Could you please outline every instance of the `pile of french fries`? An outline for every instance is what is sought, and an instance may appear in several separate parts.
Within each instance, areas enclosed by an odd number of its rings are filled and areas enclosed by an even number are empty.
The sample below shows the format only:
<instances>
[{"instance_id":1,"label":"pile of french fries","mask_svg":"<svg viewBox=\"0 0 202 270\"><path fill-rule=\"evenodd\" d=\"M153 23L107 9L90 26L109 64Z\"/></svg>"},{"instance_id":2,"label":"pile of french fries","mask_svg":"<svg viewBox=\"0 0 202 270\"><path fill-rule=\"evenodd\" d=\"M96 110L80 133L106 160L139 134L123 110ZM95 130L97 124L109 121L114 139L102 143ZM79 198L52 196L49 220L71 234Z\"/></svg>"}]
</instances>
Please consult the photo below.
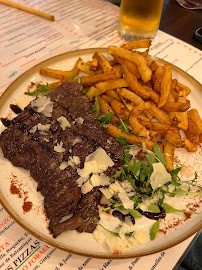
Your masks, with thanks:
<instances>
[{"instance_id":1,"label":"pile of french fries","mask_svg":"<svg viewBox=\"0 0 202 270\"><path fill-rule=\"evenodd\" d=\"M180 148L184 147L190 152L195 152L202 139L202 121L196 109L190 109L190 102L187 98L191 91L190 88L182 84L172 77L171 65L167 63L162 66L148 57L149 49L151 41L146 39L125 44L120 47L110 46L106 49L112 60L108 60L105 55L96 51L92 57L92 61L84 62L80 57L77 61L73 69L69 71L55 70L45 67L40 69L40 74L60 80L47 86L51 89L55 89L63 82L69 80L78 81L71 76L82 74L80 78L80 82L87 91L87 95L90 101L94 101L95 95L98 95L98 100L101 111L106 115L110 112L114 113L113 118L108 128L108 132L115 138L120 136L124 138L131 144L145 145L147 149L153 150L153 145L156 141L164 153L167 165L167 170L170 171L174 169L173 162L175 148ZM129 120L130 132L123 132L118 127L121 121ZM138 48L146 48L146 51L142 52L137 51Z\"/></svg>"}]
</instances>

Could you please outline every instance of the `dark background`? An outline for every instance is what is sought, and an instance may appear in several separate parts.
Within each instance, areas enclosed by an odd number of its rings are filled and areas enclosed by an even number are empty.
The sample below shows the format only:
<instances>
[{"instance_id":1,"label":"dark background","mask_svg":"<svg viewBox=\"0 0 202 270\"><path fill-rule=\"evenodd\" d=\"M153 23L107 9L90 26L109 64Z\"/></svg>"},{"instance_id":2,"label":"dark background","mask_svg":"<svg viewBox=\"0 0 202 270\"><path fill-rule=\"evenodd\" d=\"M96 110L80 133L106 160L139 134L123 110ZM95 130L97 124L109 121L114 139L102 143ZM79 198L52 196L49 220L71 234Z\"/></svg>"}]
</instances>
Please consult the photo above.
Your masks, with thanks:
<instances>
[{"instance_id":1,"label":"dark background","mask_svg":"<svg viewBox=\"0 0 202 270\"><path fill-rule=\"evenodd\" d=\"M200 27L202 27L202 9L200 10L191 10L185 9L179 5L176 1L177 0L164 0L164 2L161 20L160 26L159 28L163 31L188 43L197 48L201 50L202 50L202 44L197 41L194 40L193 36L195 31ZM120 4L118 0L116 0L116 5L120 6Z\"/></svg>"}]
</instances>

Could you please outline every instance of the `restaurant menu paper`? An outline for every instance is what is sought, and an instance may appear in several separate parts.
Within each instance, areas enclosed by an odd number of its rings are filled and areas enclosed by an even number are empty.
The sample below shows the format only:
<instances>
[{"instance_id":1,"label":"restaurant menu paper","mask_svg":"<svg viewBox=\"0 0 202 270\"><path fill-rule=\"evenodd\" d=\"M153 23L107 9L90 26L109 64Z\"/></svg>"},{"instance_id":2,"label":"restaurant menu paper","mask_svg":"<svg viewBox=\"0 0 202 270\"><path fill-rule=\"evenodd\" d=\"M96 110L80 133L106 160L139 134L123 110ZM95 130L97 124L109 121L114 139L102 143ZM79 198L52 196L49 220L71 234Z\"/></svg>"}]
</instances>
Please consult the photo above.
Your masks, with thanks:
<instances>
[{"instance_id":1,"label":"restaurant menu paper","mask_svg":"<svg viewBox=\"0 0 202 270\"><path fill-rule=\"evenodd\" d=\"M53 56L69 51L87 48L104 47L113 44L118 46L124 43L117 33L116 29L118 20L119 8L104 0L34 0L21 0L14 1L56 16L54 22L50 21L17 9L1 4L0 5L0 70L1 74L0 87L0 93L1 95L8 85L24 72L36 64ZM28 270L42 269L55 270L66 269L77 270L88 269L108 270L117 269L158 270L164 268L168 270L173 268L193 238L193 236L180 244L167 250L146 257L120 260L108 260L83 257L57 249L32 236L16 223L6 211L0 205L0 270ZM157 37L152 43L150 54L163 59L177 66L201 82L202 58L202 52L195 48L165 33L159 31Z\"/></svg>"}]
</instances>

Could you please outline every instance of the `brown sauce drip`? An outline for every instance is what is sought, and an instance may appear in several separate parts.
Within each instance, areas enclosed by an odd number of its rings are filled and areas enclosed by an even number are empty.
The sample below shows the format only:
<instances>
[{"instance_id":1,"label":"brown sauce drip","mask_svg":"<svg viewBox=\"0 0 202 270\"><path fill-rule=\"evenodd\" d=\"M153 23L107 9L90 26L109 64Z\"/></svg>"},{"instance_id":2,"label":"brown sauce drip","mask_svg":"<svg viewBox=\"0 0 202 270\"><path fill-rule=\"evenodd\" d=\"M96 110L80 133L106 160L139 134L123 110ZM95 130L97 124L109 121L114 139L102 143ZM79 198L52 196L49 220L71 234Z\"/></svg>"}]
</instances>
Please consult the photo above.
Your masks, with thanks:
<instances>
[{"instance_id":1,"label":"brown sauce drip","mask_svg":"<svg viewBox=\"0 0 202 270\"><path fill-rule=\"evenodd\" d=\"M6 118L1 118L1 121L5 127L9 127L11 123L11 120L9 120Z\"/></svg>"},{"instance_id":2,"label":"brown sauce drip","mask_svg":"<svg viewBox=\"0 0 202 270\"><path fill-rule=\"evenodd\" d=\"M22 111L22 110L19 106L14 104L10 104L10 107L12 111L16 114L20 114Z\"/></svg>"},{"instance_id":3,"label":"brown sauce drip","mask_svg":"<svg viewBox=\"0 0 202 270\"><path fill-rule=\"evenodd\" d=\"M150 219L158 220L159 218L164 219L166 215L165 211L162 207L158 205L158 206L160 210L160 212L158 213L153 213L148 211L144 211L140 209L137 209L137 210L140 214L145 216L146 217Z\"/></svg>"}]
</instances>

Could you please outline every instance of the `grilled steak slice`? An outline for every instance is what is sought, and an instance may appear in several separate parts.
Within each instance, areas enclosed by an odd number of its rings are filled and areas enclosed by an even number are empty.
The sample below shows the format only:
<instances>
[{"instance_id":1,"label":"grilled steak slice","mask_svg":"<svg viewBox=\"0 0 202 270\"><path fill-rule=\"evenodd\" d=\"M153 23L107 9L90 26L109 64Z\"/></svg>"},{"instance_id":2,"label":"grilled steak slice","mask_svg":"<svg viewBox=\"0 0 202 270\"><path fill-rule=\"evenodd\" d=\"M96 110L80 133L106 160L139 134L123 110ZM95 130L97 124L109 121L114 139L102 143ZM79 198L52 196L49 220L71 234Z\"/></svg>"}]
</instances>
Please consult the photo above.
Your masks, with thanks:
<instances>
[{"instance_id":1,"label":"grilled steak slice","mask_svg":"<svg viewBox=\"0 0 202 270\"><path fill-rule=\"evenodd\" d=\"M79 232L87 232L92 233L95 229L97 225L97 222L99 219L98 204L101 198L101 194L98 187L97 187L93 189L93 190L82 196L82 198L77 207L72 217L67 220L57 224L54 229L53 236L54 237L56 237L64 231L67 230L75 230L75 229Z\"/></svg>"},{"instance_id":2,"label":"grilled steak slice","mask_svg":"<svg viewBox=\"0 0 202 270\"><path fill-rule=\"evenodd\" d=\"M91 111L88 98L82 94L82 85L72 82L66 82L53 92L45 96L46 99L50 99L53 107L51 116L46 117L43 112L37 112L37 108L34 107L32 102L16 117L12 121L9 127L2 132L0 136L0 145L5 157L9 159L15 166L22 167L29 170L31 175L39 185L37 189L44 197L44 207L50 221L49 228L55 237L65 230L71 230L75 229L80 232L92 232L95 228L99 220L98 204L101 196L99 188L95 188L85 195L81 193L81 189L77 185L76 181L79 177L76 169L83 168L86 157L101 147L109 154L114 163L114 167L109 167L105 173L109 176L113 175L116 170L122 163L123 149L104 129L99 123ZM68 124L65 128L60 125L59 118L61 117L65 118ZM80 160L78 164L71 164L69 161L74 157ZM64 222L60 220L71 213L72 217ZM67 166L62 169L60 167L62 164ZM60 145L60 151L55 149Z\"/></svg>"}]
</instances>

